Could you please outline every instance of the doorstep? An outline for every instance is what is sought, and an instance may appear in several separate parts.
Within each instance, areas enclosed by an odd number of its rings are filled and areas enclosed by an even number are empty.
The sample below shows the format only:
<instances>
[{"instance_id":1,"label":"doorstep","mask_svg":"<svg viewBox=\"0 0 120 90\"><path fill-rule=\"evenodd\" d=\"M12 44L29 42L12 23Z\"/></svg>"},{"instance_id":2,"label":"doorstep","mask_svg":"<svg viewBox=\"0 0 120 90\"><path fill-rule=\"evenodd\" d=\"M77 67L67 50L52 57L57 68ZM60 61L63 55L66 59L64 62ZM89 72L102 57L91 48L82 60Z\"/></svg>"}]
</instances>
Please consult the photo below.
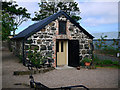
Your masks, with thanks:
<instances>
[{"instance_id":1,"label":"doorstep","mask_svg":"<svg viewBox=\"0 0 120 90\"><path fill-rule=\"evenodd\" d=\"M65 69L71 69L75 67L71 67L67 65L61 65L63 66L59 66L54 69L60 69L58 70Z\"/></svg>"}]
</instances>

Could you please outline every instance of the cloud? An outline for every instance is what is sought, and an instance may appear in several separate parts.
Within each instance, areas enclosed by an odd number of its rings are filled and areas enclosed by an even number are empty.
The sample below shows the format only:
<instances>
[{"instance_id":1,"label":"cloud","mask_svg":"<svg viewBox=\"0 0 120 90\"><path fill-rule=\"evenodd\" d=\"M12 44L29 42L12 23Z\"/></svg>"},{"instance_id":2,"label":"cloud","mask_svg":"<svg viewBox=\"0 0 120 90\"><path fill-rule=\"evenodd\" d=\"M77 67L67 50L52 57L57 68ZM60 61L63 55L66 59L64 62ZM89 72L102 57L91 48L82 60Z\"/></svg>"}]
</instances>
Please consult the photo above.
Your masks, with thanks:
<instances>
[{"instance_id":1,"label":"cloud","mask_svg":"<svg viewBox=\"0 0 120 90\"><path fill-rule=\"evenodd\" d=\"M101 24L108 24L117 23L118 21L118 3L116 2L88 2L80 3L79 1L79 5L81 12L80 16L82 17L81 23L83 23L87 25L88 26L95 26Z\"/></svg>"},{"instance_id":2,"label":"cloud","mask_svg":"<svg viewBox=\"0 0 120 90\"><path fill-rule=\"evenodd\" d=\"M81 2L119 2L119 0L76 0L74 1Z\"/></svg>"},{"instance_id":3,"label":"cloud","mask_svg":"<svg viewBox=\"0 0 120 90\"><path fill-rule=\"evenodd\" d=\"M97 26L101 24L113 24L118 22L118 19L114 17L110 18L110 17L96 18L88 17L90 18L87 18L83 20L82 19L82 23L84 23L88 26Z\"/></svg>"},{"instance_id":4,"label":"cloud","mask_svg":"<svg viewBox=\"0 0 120 90\"><path fill-rule=\"evenodd\" d=\"M87 2L85 3L79 3L80 11L81 9L81 14L86 16L86 15L90 16L91 14L91 16L100 15L117 15L118 9L118 3L116 2Z\"/></svg>"},{"instance_id":5,"label":"cloud","mask_svg":"<svg viewBox=\"0 0 120 90\"><path fill-rule=\"evenodd\" d=\"M12 1L21 2L40 2L40 0L14 0ZM9 1L11 0L7 0Z\"/></svg>"}]
</instances>

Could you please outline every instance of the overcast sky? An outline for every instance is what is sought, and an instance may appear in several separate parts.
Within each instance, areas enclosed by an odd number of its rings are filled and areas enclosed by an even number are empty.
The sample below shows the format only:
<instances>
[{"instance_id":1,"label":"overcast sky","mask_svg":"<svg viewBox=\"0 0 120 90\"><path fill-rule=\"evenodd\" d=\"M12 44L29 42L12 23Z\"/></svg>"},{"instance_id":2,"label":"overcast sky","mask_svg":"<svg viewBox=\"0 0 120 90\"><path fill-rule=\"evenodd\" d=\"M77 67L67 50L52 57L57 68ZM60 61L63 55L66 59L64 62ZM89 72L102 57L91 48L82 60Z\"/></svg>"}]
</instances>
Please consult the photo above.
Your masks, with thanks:
<instances>
[{"instance_id":1,"label":"overcast sky","mask_svg":"<svg viewBox=\"0 0 120 90\"><path fill-rule=\"evenodd\" d=\"M81 26L87 30L88 32L92 34L92 33L111 32L117 32L118 30L118 1L120 0L103 0L105 1L99 0L75 0L79 5L80 11L81 11L80 15L82 19L79 21ZM34 15L34 12L39 10L38 4L39 0L30 0L32 1L24 0L17 0L18 5L23 7L27 8L29 13L31 13L31 17L35 16ZM23 23L18 29L16 32L17 33L18 33L23 30L30 25L34 23L30 20L27 20L29 21Z\"/></svg>"}]
</instances>

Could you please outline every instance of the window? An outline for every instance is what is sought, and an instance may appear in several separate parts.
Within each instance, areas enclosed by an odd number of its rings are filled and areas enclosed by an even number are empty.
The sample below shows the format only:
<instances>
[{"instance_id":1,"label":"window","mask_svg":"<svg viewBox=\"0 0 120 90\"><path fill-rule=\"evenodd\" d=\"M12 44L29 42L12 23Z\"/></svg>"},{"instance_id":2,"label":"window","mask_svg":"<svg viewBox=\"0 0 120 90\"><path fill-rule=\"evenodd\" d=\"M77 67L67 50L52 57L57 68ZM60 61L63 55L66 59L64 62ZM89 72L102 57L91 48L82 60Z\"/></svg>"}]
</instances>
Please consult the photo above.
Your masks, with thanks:
<instances>
[{"instance_id":1,"label":"window","mask_svg":"<svg viewBox=\"0 0 120 90\"><path fill-rule=\"evenodd\" d=\"M61 41L61 52L63 52L63 41Z\"/></svg>"},{"instance_id":2,"label":"window","mask_svg":"<svg viewBox=\"0 0 120 90\"><path fill-rule=\"evenodd\" d=\"M59 21L59 34L66 34L66 21Z\"/></svg>"}]
</instances>

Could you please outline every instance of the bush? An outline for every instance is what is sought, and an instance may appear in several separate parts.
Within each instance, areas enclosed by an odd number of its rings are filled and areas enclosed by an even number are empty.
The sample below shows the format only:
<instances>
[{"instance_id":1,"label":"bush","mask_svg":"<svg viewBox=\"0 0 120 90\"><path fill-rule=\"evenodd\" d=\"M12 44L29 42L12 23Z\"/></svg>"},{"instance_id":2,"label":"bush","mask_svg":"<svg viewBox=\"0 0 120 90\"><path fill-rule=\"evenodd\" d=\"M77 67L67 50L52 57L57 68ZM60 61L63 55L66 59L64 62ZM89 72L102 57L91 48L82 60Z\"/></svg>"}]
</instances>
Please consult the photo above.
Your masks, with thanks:
<instances>
[{"instance_id":1,"label":"bush","mask_svg":"<svg viewBox=\"0 0 120 90\"><path fill-rule=\"evenodd\" d=\"M80 66L85 66L84 61L82 59L80 62Z\"/></svg>"},{"instance_id":2,"label":"bush","mask_svg":"<svg viewBox=\"0 0 120 90\"><path fill-rule=\"evenodd\" d=\"M119 65L119 62L117 61L105 60L101 60L96 57L98 56L94 57L93 61L94 59L94 62L93 63L97 65Z\"/></svg>"},{"instance_id":3,"label":"bush","mask_svg":"<svg viewBox=\"0 0 120 90\"><path fill-rule=\"evenodd\" d=\"M19 63L22 63L22 57L23 59L22 55L20 55L18 56L20 60Z\"/></svg>"},{"instance_id":4,"label":"bush","mask_svg":"<svg viewBox=\"0 0 120 90\"><path fill-rule=\"evenodd\" d=\"M115 61L111 63L114 65L118 65L117 66L119 65L119 61Z\"/></svg>"},{"instance_id":5,"label":"bush","mask_svg":"<svg viewBox=\"0 0 120 90\"><path fill-rule=\"evenodd\" d=\"M101 60L96 56L94 56L93 60L93 64L96 66L103 67L104 66L116 68L120 68L120 66L119 61L115 61L107 60Z\"/></svg>"},{"instance_id":6,"label":"bush","mask_svg":"<svg viewBox=\"0 0 120 90\"><path fill-rule=\"evenodd\" d=\"M115 50L117 49L111 46L106 46L108 47L104 47L103 50Z\"/></svg>"},{"instance_id":7,"label":"bush","mask_svg":"<svg viewBox=\"0 0 120 90\"><path fill-rule=\"evenodd\" d=\"M9 48L9 51L12 52L13 51L12 48Z\"/></svg>"},{"instance_id":8,"label":"bush","mask_svg":"<svg viewBox=\"0 0 120 90\"><path fill-rule=\"evenodd\" d=\"M103 64L107 65L111 65L112 63L112 61L110 60L103 60Z\"/></svg>"},{"instance_id":9,"label":"bush","mask_svg":"<svg viewBox=\"0 0 120 90\"><path fill-rule=\"evenodd\" d=\"M104 48L96 52L98 53L108 55L115 56L116 58L117 53L120 53L120 51L117 49L113 47L109 46L108 47L104 47Z\"/></svg>"},{"instance_id":10,"label":"bush","mask_svg":"<svg viewBox=\"0 0 120 90\"><path fill-rule=\"evenodd\" d=\"M93 59L85 58L83 60L84 64L86 62L90 63L92 60Z\"/></svg>"},{"instance_id":11,"label":"bush","mask_svg":"<svg viewBox=\"0 0 120 90\"><path fill-rule=\"evenodd\" d=\"M29 47L28 56L28 58L33 65L37 68L41 67L41 65L44 66L47 61L49 57L53 57L51 56L47 56L43 54L42 53L41 51L37 51L36 47L33 52Z\"/></svg>"}]
</instances>

